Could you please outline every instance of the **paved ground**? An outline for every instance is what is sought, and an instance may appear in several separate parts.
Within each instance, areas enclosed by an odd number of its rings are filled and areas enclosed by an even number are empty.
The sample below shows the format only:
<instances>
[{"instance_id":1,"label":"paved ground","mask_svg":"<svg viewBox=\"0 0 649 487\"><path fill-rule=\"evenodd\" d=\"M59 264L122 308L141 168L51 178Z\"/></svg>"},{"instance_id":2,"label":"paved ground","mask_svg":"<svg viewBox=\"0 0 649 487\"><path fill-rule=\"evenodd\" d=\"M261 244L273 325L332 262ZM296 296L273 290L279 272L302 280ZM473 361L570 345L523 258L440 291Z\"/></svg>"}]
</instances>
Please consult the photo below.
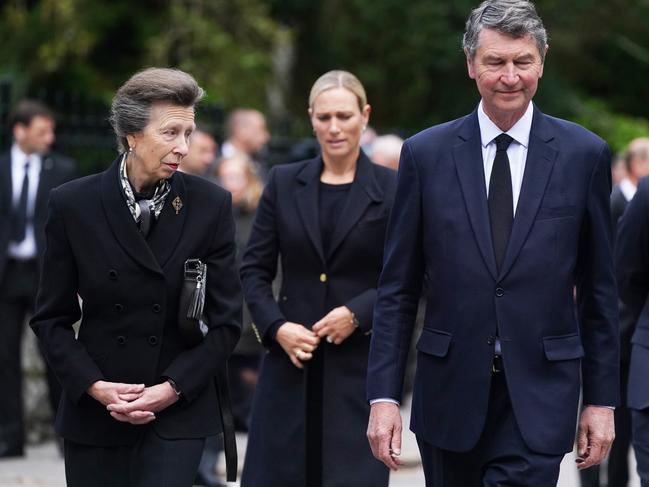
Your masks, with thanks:
<instances>
[{"instance_id":1,"label":"paved ground","mask_svg":"<svg viewBox=\"0 0 649 487\"><path fill-rule=\"evenodd\" d=\"M53 442L29 448L25 459L15 460L0 460L0 487L65 487L63 463ZM403 455L409 466L392 475L390 485L392 487L424 487L424 483L415 442L412 434L408 432L404 438ZM572 455L568 455L564 461L558 487L578 487L579 485ZM240 455L242 459L245 446L245 436L238 437ZM629 487L637 487L641 485L635 476ZM227 484L234 487L239 484Z\"/></svg>"}]
</instances>

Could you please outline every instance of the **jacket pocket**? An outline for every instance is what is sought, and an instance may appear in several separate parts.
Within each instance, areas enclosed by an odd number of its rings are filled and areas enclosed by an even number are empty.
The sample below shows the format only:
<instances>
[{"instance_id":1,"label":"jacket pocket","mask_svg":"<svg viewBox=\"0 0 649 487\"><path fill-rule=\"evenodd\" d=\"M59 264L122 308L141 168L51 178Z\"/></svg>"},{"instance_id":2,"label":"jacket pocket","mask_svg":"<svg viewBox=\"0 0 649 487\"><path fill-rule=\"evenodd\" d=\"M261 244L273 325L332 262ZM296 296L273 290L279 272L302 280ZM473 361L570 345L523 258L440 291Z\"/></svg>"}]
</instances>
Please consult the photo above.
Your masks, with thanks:
<instances>
[{"instance_id":1,"label":"jacket pocket","mask_svg":"<svg viewBox=\"0 0 649 487\"><path fill-rule=\"evenodd\" d=\"M538 212L536 216L536 220L540 220L570 217L574 216L575 210L575 206L571 205L566 206L546 207L541 207Z\"/></svg>"},{"instance_id":2,"label":"jacket pocket","mask_svg":"<svg viewBox=\"0 0 649 487\"><path fill-rule=\"evenodd\" d=\"M387 224L387 214L383 214L378 217L370 218L371 219L362 220L357 223L357 228L363 228L377 226L381 224Z\"/></svg>"},{"instance_id":3,"label":"jacket pocket","mask_svg":"<svg viewBox=\"0 0 649 487\"><path fill-rule=\"evenodd\" d=\"M543 345L546 358L550 361L557 361L577 359L584 356L584 351L579 334L572 334L568 335L543 337Z\"/></svg>"},{"instance_id":4,"label":"jacket pocket","mask_svg":"<svg viewBox=\"0 0 649 487\"><path fill-rule=\"evenodd\" d=\"M435 329L423 328L422 333L417 343L416 349L425 354L441 357L445 357L447 354L451 343L452 335L447 332Z\"/></svg>"}]
</instances>

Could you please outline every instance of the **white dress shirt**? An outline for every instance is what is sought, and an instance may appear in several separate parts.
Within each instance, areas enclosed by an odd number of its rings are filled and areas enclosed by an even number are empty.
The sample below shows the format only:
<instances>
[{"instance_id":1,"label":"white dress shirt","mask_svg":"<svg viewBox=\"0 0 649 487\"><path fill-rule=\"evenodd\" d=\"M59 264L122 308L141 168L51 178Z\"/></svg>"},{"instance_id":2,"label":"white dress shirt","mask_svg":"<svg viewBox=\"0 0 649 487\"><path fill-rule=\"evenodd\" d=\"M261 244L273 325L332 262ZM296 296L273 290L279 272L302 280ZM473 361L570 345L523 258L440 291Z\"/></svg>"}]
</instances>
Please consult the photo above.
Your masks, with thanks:
<instances>
[{"instance_id":1,"label":"white dress shirt","mask_svg":"<svg viewBox=\"0 0 649 487\"><path fill-rule=\"evenodd\" d=\"M627 201L631 201L635 195L637 188L635 184L628 178L624 178L619 182L619 187L624 196Z\"/></svg>"},{"instance_id":2,"label":"white dress shirt","mask_svg":"<svg viewBox=\"0 0 649 487\"><path fill-rule=\"evenodd\" d=\"M13 259L20 260L26 260L34 258L37 256L36 242L33 221L36 199L41 169L42 159L40 155L36 154L27 155L14 143L11 149L12 198L13 210L19 205L25 171L25 164L29 159L29 165L28 174L29 178L27 208L27 218L25 238L22 242L9 242L8 251L8 256Z\"/></svg>"}]
</instances>

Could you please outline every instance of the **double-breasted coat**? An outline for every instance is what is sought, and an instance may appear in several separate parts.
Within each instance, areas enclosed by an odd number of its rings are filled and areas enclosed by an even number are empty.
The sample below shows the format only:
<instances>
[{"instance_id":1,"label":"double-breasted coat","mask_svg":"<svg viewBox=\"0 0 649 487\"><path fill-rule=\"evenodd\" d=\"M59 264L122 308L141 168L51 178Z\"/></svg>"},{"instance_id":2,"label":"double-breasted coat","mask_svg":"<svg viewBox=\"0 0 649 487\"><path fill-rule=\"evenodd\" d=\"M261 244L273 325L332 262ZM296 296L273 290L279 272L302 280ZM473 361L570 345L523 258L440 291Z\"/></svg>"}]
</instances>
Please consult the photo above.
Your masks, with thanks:
<instances>
[{"instance_id":1,"label":"double-breasted coat","mask_svg":"<svg viewBox=\"0 0 649 487\"><path fill-rule=\"evenodd\" d=\"M118 175L119 158L107 171L70 182L52 191L46 228L46 249L36 313L31 322L49 363L57 374L64 390L56 421L57 432L64 438L78 443L100 446L128 445L134 443L143 427L118 422L109 415L105 407L85 392L96 380L153 385L172 378L183 393L180 400L158 414L150 425L163 439L200 438L220 432L219 408L213 378L225 361L240 332L241 295L235 262L234 227L229 194L208 181L177 172L171 179L171 191L158 218L146 240L139 231L123 197ZM205 317L210 329L203 341L193 349L185 345L178 333L178 309L185 260L197 257L207 264ZM72 326L80 317L81 322L77 338ZM82 299L82 314L78 297Z\"/></svg>"},{"instance_id":2,"label":"double-breasted coat","mask_svg":"<svg viewBox=\"0 0 649 487\"><path fill-rule=\"evenodd\" d=\"M242 485L258 487L301 487L305 486L306 414L306 392L309 362L303 371L295 367L269 331L278 322L291 321L310 327L335 307L346 305L354 314L361 325L340 346L321 341L319 349L324 356L322 379L322 486L327 487L341 486L374 487L388 484L388 470L373 458L366 437L369 406L365 399L365 380L376 287L382 267L384 233L396 186L396 173L373 163L361 152L352 186L330 241L328 253L324 254L319 221L319 181L323 166L321 157L303 162L272 168L259 206L241 269L244 294L259 336L267 349L262 364L253 407L251 427ZM281 263L282 282L278 300L274 298L271 285L277 271L278 257Z\"/></svg>"}]
</instances>

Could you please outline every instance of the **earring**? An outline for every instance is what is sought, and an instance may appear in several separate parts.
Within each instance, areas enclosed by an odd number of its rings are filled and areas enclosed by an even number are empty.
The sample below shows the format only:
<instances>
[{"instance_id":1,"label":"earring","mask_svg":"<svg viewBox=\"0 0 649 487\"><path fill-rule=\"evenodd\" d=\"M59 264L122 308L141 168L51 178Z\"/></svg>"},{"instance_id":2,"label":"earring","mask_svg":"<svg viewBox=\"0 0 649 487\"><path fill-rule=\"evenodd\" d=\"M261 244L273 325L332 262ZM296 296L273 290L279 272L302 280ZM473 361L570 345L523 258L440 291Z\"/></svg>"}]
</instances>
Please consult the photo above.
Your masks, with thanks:
<instances>
[{"instance_id":1,"label":"earring","mask_svg":"<svg viewBox=\"0 0 649 487\"><path fill-rule=\"evenodd\" d=\"M133 148L130 146L129 145L128 152L131 153L133 152Z\"/></svg>"}]
</instances>

